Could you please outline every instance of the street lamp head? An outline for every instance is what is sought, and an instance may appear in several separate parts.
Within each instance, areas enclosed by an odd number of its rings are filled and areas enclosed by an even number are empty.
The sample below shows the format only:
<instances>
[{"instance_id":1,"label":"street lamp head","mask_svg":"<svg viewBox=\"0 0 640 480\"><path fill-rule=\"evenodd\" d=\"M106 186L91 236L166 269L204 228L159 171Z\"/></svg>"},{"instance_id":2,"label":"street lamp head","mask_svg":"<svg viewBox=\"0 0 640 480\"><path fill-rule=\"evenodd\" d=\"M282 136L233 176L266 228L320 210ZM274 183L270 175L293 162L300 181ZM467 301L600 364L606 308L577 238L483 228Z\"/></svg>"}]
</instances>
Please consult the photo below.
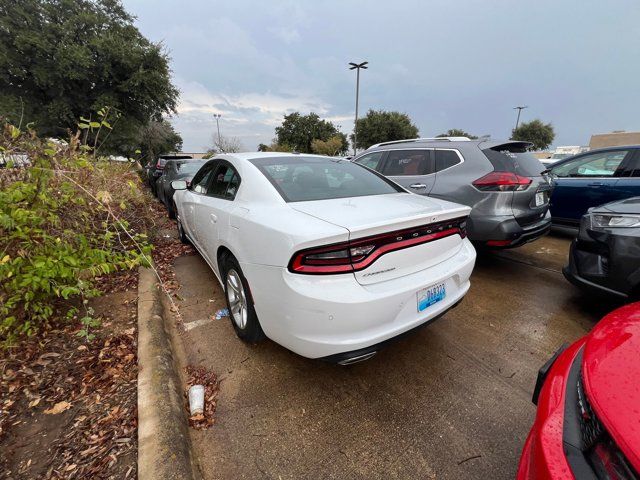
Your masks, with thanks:
<instances>
[{"instance_id":1,"label":"street lamp head","mask_svg":"<svg viewBox=\"0 0 640 480\"><path fill-rule=\"evenodd\" d=\"M368 61L364 61L366 62L362 62L359 64L353 62L349 62L350 67L348 68L351 70L353 70L357 68L367 69L369 67L365 66L368 64Z\"/></svg>"}]
</instances>

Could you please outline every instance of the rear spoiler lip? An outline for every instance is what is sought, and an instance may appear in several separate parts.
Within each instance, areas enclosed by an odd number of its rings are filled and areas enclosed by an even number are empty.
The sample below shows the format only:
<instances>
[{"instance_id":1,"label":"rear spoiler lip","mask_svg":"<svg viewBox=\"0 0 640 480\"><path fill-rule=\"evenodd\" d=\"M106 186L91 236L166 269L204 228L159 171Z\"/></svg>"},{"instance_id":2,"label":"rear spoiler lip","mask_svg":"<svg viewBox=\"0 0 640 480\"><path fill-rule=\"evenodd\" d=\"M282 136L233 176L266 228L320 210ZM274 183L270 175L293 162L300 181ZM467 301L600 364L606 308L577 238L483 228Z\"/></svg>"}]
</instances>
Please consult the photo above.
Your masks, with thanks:
<instances>
[{"instance_id":1,"label":"rear spoiler lip","mask_svg":"<svg viewBox=\"0 0 640 480\"><path fill-rule=\"evenodd\" d=\"M501 141L495 141L487 140L478 144L478 148L481 150L486 149L491 149L495 150L501 147L509 145L519 145L524 147L528 149L534 145L532 142L515 140ZM490 144L486 146L485 144Z\"/></svg>"}]
</instances>

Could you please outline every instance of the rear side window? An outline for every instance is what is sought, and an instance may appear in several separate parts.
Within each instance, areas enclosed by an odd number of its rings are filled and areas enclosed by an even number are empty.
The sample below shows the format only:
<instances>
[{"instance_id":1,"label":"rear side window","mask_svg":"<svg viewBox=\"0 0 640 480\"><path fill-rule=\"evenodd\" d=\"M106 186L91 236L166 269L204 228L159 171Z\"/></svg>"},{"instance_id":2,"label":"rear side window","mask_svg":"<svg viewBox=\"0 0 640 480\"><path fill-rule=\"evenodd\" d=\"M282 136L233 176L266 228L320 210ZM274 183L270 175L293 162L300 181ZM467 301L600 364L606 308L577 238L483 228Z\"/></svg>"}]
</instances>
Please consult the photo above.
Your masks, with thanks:
<instances>
[{"instance_id":1,"label":"rear side window","mask_svg":"<svg viewBox=\"0 0 640 480\"><path fill-rule=\"evenodd\" d=\"M356 162L369 168L373 170L380 171L380 166L381 168L380 162L384 154L383 150L378 152L374 152L363 156L357 159Z\"/></svg>"},{"instance_id":2,"label":"rear side window","mask_svg":"<svg viewBox=\"0 0 640 480\"><path fill-rule=\"evenodd\" d=\"M385 162L383 173L388 176L400 176L427 175L435 172L430 150L422 149L424 150L394 150L390 151Z\"/></svg>"},{"instance_id":3,"label":"rear side window","mask_svg":"<svg viewBox=\"0 0 640 480\"><path fill-rule=\"evenodd\" d=\"M519 175L531 177L532 176L540 176L542 172L546 169L538 159L531 153L526 150L528 143L509 143L482 150L482 151L492 164L495 171L500 171L513 172Z\"/></svg>"},{"instance_id":4,"label":"rear side window","mask_svg":"<svg viewBox=\"0 0 640 480\"><path fill-rule=\"evenodd\" d=\"M452 150L436 150L435 153L436 171L440 171L458 164L463 162L456 151Z\"/></svg>"},{"instance_id":5,"label":"rear side window","mask_svg":"<svg viewBox=\"0 0 640 480\"><path fill-rule=\"evenodd\" d=\"M298 157L280 157L255 159L251 161L267 178L287 202L292 202L388 194L392 193L405 192L401 187L356 163L328 158Z\"/></svg>"}]
</instances>

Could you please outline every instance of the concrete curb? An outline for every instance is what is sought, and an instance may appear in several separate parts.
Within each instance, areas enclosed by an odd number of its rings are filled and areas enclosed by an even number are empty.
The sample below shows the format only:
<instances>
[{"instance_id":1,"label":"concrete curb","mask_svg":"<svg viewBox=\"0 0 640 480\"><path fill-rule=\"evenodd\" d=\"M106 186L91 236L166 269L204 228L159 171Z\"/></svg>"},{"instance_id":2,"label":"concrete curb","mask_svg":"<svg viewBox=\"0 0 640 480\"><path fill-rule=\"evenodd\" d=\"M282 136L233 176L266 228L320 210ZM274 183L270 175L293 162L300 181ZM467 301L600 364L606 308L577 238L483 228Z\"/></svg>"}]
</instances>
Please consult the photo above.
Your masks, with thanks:
<instances>
[{"instance_id":1,"label":"concrete curb","mask_svg":"<svg viewBox=\"0 0 640 480\"><path fill-rule=\"evenodd\" d=\"M138 476L140 480L199 479L200 475L193 459L180 378L173 357L170 338L166 329L157 278L152 270L147 268L140 268L138 286Z\"/></svg>"}]
</instances>

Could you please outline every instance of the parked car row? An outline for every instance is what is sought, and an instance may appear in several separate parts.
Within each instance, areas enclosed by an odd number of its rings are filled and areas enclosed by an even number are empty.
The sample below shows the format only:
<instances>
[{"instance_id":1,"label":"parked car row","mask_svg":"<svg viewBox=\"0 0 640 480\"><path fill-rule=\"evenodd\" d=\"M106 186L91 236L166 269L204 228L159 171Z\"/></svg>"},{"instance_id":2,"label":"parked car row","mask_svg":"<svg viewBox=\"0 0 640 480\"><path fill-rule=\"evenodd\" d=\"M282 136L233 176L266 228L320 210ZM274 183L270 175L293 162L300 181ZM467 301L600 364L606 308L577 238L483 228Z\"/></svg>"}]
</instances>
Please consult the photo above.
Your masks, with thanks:
<instances>
[{"instance_id":1,"label":"parked car row","mask_svg":"<svg viewBox=\"0 0 640 480\"><path fill-rule=\"evenodd\" d=\"M149 162L145 168L145 172L148 184L153 194L157 195L156 185L164 170L166 163L171 160L191 160L194 158L190 155L178 155L162 155L154 162Z\"/></svg>"},{"instance_id":2,"label":"parked car row","mask_svg":"<svg viewBox=\"0 0 640 480\"><path fill-rule=\"evenodd\" d=\"M514 247L538 238L550 229L555 199L568 197L562 188L580 188L562 181L622 169L632 177L636 151L612 149L573 157L560 162L549 172L527 152L527 143L449 138L391 142L375 146L351 160L299 154L259 153L222 155L208 161L168 160L154 188L171 216L175 215L180 240L192 243L211 268L223 288L233 326L239 338L254 343L266 337L303 356L347 365L368 359L390 341L436 320L457 305L468 291L476 254L471 242L488 247ZM640 304L632 304L608 315L587 336L558 351L540 370L533 397L539 411L521 454L517 479L637 479L640 466L639 399L637 353L640 349ZM625 298L635 298L640 284L640 196L589 208L594 199L575 190L573 203L579 199L588 210L581 218L579 234L572 243L565 275L575 285Z\"/></svg>"}]
</instances>

